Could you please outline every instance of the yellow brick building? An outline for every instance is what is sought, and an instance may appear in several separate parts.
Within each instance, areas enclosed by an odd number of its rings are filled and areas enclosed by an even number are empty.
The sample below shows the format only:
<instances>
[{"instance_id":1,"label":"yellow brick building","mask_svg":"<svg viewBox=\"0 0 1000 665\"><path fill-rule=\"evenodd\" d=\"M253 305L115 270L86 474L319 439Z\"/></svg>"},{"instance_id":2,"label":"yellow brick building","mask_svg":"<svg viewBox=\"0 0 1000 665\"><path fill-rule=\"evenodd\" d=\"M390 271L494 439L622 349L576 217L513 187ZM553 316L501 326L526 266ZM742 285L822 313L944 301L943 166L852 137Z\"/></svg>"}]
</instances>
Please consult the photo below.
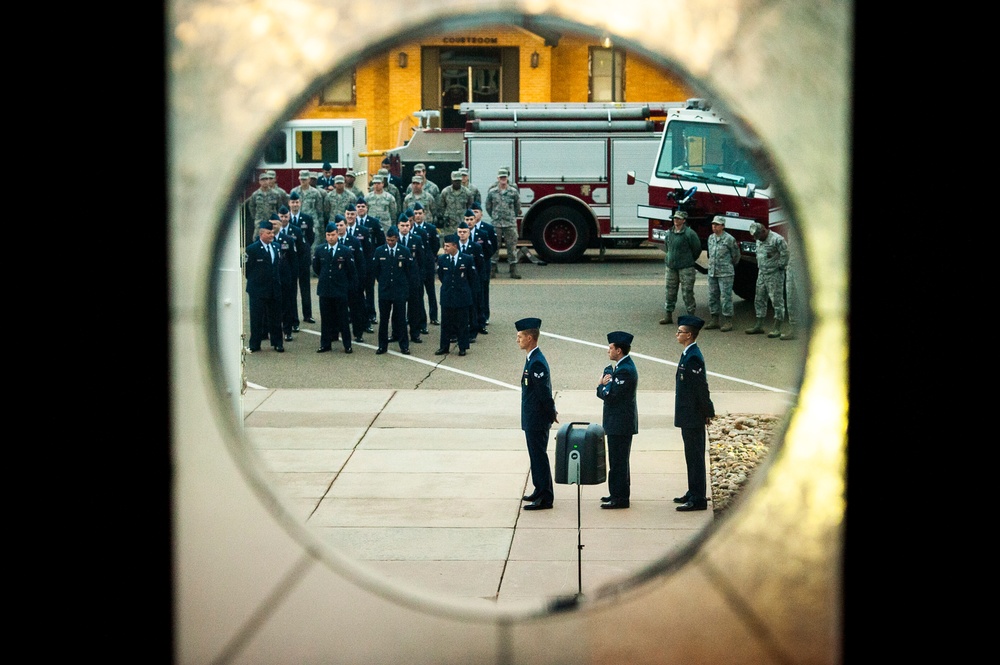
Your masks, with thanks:
<instances>
[{"instance_id":1,"label":"yellow brick building","mask_svg":"<svg viewBox=\"0 0 1000 665\"><path fill-rule=\"evenodd\" d=\"M420 121L413 113L420 110L439 110L442 117L430 120L431 126L452 127L461 126L456 106L462 102L617 102L682 101L696 95L681 78L634 53L595 38L540 30L536 32L515 25L483 27L431 36L420 41L402 43L343 74L307 103L296 117L303 119L338 118L366 118L368 129L368 174L376 173L382 160L379 152L403 145Z\"/></svg>"}]
</instances>

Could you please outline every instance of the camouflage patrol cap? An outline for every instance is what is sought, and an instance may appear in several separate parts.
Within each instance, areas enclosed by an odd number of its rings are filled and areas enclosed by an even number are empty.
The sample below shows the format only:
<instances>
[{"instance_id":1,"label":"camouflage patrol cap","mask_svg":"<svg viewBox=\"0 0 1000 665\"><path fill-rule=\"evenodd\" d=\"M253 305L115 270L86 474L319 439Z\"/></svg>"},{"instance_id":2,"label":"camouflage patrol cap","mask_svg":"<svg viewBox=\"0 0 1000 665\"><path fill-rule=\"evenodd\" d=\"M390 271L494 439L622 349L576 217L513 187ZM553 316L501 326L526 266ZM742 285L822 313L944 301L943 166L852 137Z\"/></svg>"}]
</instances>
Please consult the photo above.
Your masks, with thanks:
<instances>
[{"instance_id":1,"label":"camouflage patrol cap","mask_svg":"<svg viewBox=\"0 0 1000 665\"><path fill-rule=\"evenodd\" d=\"M462 179L462 175L460 171L455 171L451 172L451 180L454 181L459 181Z\"/></svg>"},{"instance_id":2,"label":"camouflage patrol cap","mask_svg":"<svg viewBox=\"0 0 1000 665\"><path fill-rule=\"evenodd\" d=\"M722 225L724 228L726 225L726 220L725 216L720 215L716 215L711 222L713 225L716 224Z\"/></svg>"},{"instance_id":3,"label":"camouflage patrol cap","mask_svg":"<svg viewBox=\"0 0 1000 665\"><path fill-rule=\"evenodd\" d=\"M268 178L275 179L276 177L276 173L273 169L269 169L264 173L266 173Z\"/></svg>"},{"instance_id":4,"label":"camouflage patrol cap","mask_svg":"<svg viewBox=\"0 0 1000 665\"><path fill-rule=\"evenodd\" d=\"M426 167L424 163L419 163L415 164L414 169L415 171L419 170L420 171L426 171Z\"/></svg>"},{"instance_id":5,"label":"camouflage patrol cap","mask_svg":"<svg viewBox=\"0 0 1000 665\"><path fill-rule=\"evenodd\" d=\"M470 174L469 168L463 167L459 169L458 170L459 174L462 175L466 176Z\"/></svg>"},{"instance_id":6,"label":"camouflage patrol cap","mask_svg":"<svg viewBox=\"0 0 1000 665\"><path fill-rule=\"evenodd\" d=\"M411 179L412 184L413 183L421 183L425 182L423 177L418 175L414 175Z\"/></svg>"},{"instance_id":7,"label":"camouflage patrol cap","mask_svg":"<svg viewBox=\"0 0 1000 665\"><path fill-rule=\"evenodd\" d=\"M338 175L334 176L334 183L345 183L345 177L342 175Z\"/></svg>"},{"instance_id":8,"label":"camouflage patrol cap","mask_svg":"<svg viewBox=\"0 0 1000 665\"><path fill-rule=\"evenodd\" d=\"M312 173L308 170L304 169L299 171L299 178L310 178Z\"/></svg>"},{"instance_id":9,"label":"camouflage patrol cap","mask_svg":"<svg viewBox=\"0 0 1000 665\"><path fill-rule=\"evenodd\" d=\"M372 178L372 183L384 183L384 180L382 175L375 174Z\"/></svg>"},{"instance_id":10,"label":"camouflage patrol cap","mask_svg":"<svg viewBox=\"0 0 1000 665\"><path fill-rule=\"evenodd\" d=\"M268 173L267 171L263 171L259 174L258 179L261 180L268 179L269 177Z\"/></svg>"},{"instance_id":11,"label":"camouflage patrol cap","mask_svg":"<svg viewBox=\"0 0 1000 665\"><path fill-rule=\"evenodd\" d=\"M356 174L354 170L350 169L349 168L344 175L345 179L347 177L356 178Z\"/></svg>"},{"instance_id":12,"label":"camouflage patrol cap","mask_svg":"<svg viewBox=\"0 0 1000 665\"><path fill-rule=\"evenodd\" d=\"M749 225L748 230L751 236L756 236L764 227L757 222L754 222Z\"/></svg>"},{"instance_id":13,"label":"camouflage patrol cap","mask_svg":"<svg viewBox=\"0 0 1000 665\"><path fill-rule=\"evenodd\" d=\"M498 170L497 177L509 177L509 169L506 167L502 167Z\"/></svg>"},{"instance_id":14,"label":"camouflage patrol cap","mask_svg":"<svg viewBox=\"0 0 1000 665\"><path fill-rule=\"evenodd\" d=\"M383 175L384 176L389 175L389 173L388 169L384 168L380 168L377 172L379 175Z\"/></svg>"},{"instance_id":15,"label":"camouflage patrol cap","mask_svg":"<svg viewBox=\"0 0 1000 665\"><path fill-rule=\"evenodd\" d=\"M676 210L671 217L672 220L676 218L681 219L688 219L688 213L680 210Z\"/></svg>"}]
</instances>

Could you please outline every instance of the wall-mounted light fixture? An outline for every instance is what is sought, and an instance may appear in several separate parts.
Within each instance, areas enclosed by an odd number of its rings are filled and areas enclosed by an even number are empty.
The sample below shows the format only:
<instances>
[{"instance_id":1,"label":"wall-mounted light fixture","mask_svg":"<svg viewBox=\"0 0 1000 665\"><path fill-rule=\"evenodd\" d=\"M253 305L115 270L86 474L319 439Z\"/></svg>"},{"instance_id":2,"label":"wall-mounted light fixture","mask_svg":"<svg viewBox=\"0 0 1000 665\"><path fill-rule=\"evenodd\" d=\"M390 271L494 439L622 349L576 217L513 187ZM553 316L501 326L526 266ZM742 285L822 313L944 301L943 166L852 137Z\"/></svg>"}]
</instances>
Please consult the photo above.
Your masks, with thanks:
<instances>
[{"instance_id":1,"label":"wall-mounted light fixture","mask_svg":"<svg viewBox=\"0 0 1000 665\"><path fill-rule=\"evenodd\" d=\"M408 64L408 56L406 52L399 52L398 57L398 66L401 68L406 68Z\"/></svg>"},{"instance_id":2,"label":"wall-mounted light fixture","mask_svg":"<svg viewBox=\"0 0 1000 665\"><path fill-rule=\"evenodd\" d=\"M536 51L531 54L530 60L530 64L531 68L536 68L539 66L539 62L540 58L539 53Z\"/></svg>"},{"instance_id":3,"label":"wall-mounted light fixture","mask_svg":"<svg viewBox=\"0 0 1000 665\"><path fill-rule=\"evenodd\" d=\"M603 37L602 42L602 46L605 48L611 48L612 42L610 36L609 36L605 34Z\"/></svg>"}]
</instances>

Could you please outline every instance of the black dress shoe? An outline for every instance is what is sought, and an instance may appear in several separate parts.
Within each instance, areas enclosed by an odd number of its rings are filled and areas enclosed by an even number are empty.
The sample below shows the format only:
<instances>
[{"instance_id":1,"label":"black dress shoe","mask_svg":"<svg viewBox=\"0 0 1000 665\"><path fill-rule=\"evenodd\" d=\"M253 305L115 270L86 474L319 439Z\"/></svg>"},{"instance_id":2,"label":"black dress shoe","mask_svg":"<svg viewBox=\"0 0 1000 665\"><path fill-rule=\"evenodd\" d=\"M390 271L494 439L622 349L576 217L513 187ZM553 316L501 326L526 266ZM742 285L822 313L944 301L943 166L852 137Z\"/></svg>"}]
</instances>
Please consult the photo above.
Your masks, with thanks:
<instances>
[{"instance_id":1,"label":"black dress shoe","mask_svg":"<svg viewBox=\"0 0 1000 665\"><path fill-rule=\"evenodd\" d=\"M697 501L690 501L690 500L685 503L676 507L676 510L682 512L707 510L707 500Z\"/></svg>"},{"instance_id":2,"label":"black dress shoe","mask_svg":"<svg viewBox=\"0 0 1000 665\"><path fill-rule=\"evenodd\" d=\"M467 355L467 351L465 349L461 349L458 354L460 356L465 356Z\"/></svg>"},{"instance_id":3,"label":"black dress shoe","mask_svg":"<svg viewBox=\"0 0 1000 665\"><path fill-rule=\"evenodd\" d=\"M531 502L535 501L539 498L539 494L537 491L527 495L522 496L522 501Z\"/></svg>"},{"instance_id":4,"label":"black dress shoe","mask_svg":"<svg viewBox=\"0 0 1000 665\"><path fill-rule=\"evenodd\" d=\"M602 497L601 500L603 502L608 502L612 500L612 497L610 496L604 496L606 497Z\"/></svg>"},{"instance_id":5,"label":"black dress shoe","mask_svg":"<svg viewBox=\"0 0 1000 665\"><path fill-rule=\"evenodd\" d=\"M489 334L485 327L480 329L476 332L479 334L487 335Z\"/></svg>"},{"instance_id":6,"label":"black dress shoe","mask_svg":"<svg viewBox=\"0 0 1000 665\"><path fill-rule=\"evenodd\" d=\"M401 350L401 353L404 355L411 355L411 352L408 348L406 349Z\"/></svg>"},{"instance_id":7,"label":"black dress shoe","mask_svg":"<svg viewBox=\"0 0 1000 665\"><path fill-rule=\"evenodd\" d=\"M283 353L285 350L282 345L278 347L274 347L274 349L276 352Z\"/></svg>"},{"instance_id":8,"label":"black dress shoe","mask_svg":"<svg viewBox=\"0 0 1000 665\"><path fill-rule=\"evenodd\" d=\"M673 502L682 504L688 502L689 498L690 495L686 493L686 494L680 497L677 497L673 498Z\"/></svg>"},{"instance_id":9,"label":"black dress shoe","mask_svg":"<svg viewBox=\"0 0 1000 665\"><path fill-rule=\"evenodd\" d=\"M438 320L434 319L433 319L429 322L433 325L439 326L440 324Z\"/></svg>"},{"instance_id":10,"label":"black dress shoe","mask_svg":"<svg viewBox=\"0 0 1000 665\"><path fill-rule=\"evenodd\" d=\"M331 351L331 347L321 347L317 349L317 353L322 353Z\"/></svg>"},{"instance_id":11,"label":"black dress shoe","mask_svg":"<svg viewBox=\"0 0 1000 665\"><path fill-rule=\"evenodd\" d=\"M423 335L429 334L429 330L428 330L425 325L420 331L420 334L425 334Z\"/></svg>"},{"instance_id":12,"label":"black dress shoe","mask_svg":"<svg viewBox=\"0 0 1000 665\"><path fill-rule=\"evenodd\" d=\"M298 325L294 325L292 328L292 332L296 332L294 333L300 332L300 328Z\"/></svg>"},{"instance_id":13,"label":"black dress shoe","mask_svg":"<svg viewBox=\"0 0 1000 665\"><path fill-rule=\"evenodd\" d=\"M414 336L410 338L410 342L413 343L423 343L423 340L418 336Z\"/></svg>"},{"instance_id":14,"label":"black dress shoe","mask_svg":"<svg viewBox=\"0 0 1000 665\"><path fill-rule=\"evenodd\" d=\"M370 333L374 333L374 330L371 325L370 325L366 327L365 332Z\"/></svg>"},{"instance_id":15,"label":"black dress shoe","mask_svg":"<svg viewBox=\"0 0 1000 665\"><path fill-rule=\"evenodd\" d=\"M442 348L438 348L434 353L436 355L446 355L450 353L450 351Z\"/></svg>"},{"instance_id":16,"label":"black dress shoe","mask_svg":"<svg viewBox=\"0 0 1000 665\"><path fill-rule=\"evenodd\" d=\"M622 509L629 508L629 500L617 500L612 499L612 500L601 504L601 509Z\"/></svg>"},{"instance_id":17,"label":"black dress shoe","mask_svg":"<svg viewBox=\"0 0 1000 665\"><path fill-rule=\"evenodd\" d=\"M246 351L248 354L252 354L258 352L260 352L261 348L247 348Z\"/></svg>"},{"instance_id":18,"label":"black dress shoe","mask_svg":"<svg viewBox=\"0 0 1000 665\"><path fill-rule=\"evenodd\" d=\"M361 335L359 335L353 338L355 342L363 343L364 341L363 337Z\"/></svg>"},{"instance_id":19,"label":"black dress shoe","mask_svg":"<svg viewBox=\"0 0 1000 665\"><path fill-rule=\"evenodd\" d=\"M552 500L545 501L541 499L538 499L528 504L523 506L523 510L538 510L551 509L553 508L553 504Z\"/></svg>"},{"instance_id":20,"label":"black dress shoe","mask_svg":"<svg viewBox=\"0 0 1000 665\"><path fill-rule=\"evenodd\" d=\"M353 352L353 348L351 347L349 347L344 350L345 354L352 354Z\"/></svg>"},{"instance_id":21,"label":"black dress shoe","mask_svg":"<svg viewBox=\"0 0 1000 665\"><path fill-rule=\"evenodd\" d=\"M309 323L313 323L317 322L311 317L307 317L303 319L304 322Z\"/></svg>"},{"instance_id":22,"label":"black dress shoe","mask_svg":"<svg viewBox=\"0 0 1000 665\"><path fill-rule=\"evenodd\" d=\"M293 341L293 338L291 334L288 334L284 336L284 341Z\"/></svg>"},{"instance_id":23,"label":"black dress shoe","mask_svg":"<svg viewBox=\"0 0 1000 665\"><path fill-rule=\"evenodd\" d=\"M387 353L387 349L383 348L377 348L376 352L376 355L379 355Z\"/></svg>"}]
</instances>

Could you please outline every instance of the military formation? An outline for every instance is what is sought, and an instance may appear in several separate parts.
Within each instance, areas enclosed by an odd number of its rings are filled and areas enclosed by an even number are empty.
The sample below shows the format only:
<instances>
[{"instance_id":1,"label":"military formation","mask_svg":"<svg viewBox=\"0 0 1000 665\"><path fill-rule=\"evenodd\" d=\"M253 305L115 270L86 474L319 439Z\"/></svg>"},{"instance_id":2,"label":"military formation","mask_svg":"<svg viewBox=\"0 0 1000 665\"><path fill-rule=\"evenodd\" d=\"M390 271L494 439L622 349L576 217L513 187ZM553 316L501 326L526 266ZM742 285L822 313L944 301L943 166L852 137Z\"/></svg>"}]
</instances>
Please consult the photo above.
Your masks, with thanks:
<instances>
[{"instance_id":1,"label":"military formation","mask_svg":"<svg viewBox=\"0 0 1000 665\"><path fill-rule=\"evenodd\" d=\"M665 315L658 323L665 325L674 322L673 313L680 295L688 316L694 316L696 307L694 288L696 271L706 272L708 277L710 320L704 326L705 330L717 329L724 333L733 330L733 290L736 267L740 260L740 252L735 238L726 231L726 216L716 215L711 222L712 232L707 241L708 269L696 264L702 250L698 234L687 225L688 213L679 209L672 215L673 227L667 231L665 242ZM796 328L798 321L797 302L796 262L790 254L787 241L761 224L755 222L750 224L748 231L754 239L758 272L754 302L756 322L745 334L766 334L770 338L793 340L797 338ZM775 314L770 332L764 329L769 304ZM789 304L786 308L786 290Z\"/></svg>"},{"instance_id":2,"label":"military formation","mask_svg":"<svg viewBox=\"0 0 1000 665\"><path fill-rule=\"evenodd\" d=\"M293 342L302 322L313 323L311 280L315 277L321 330L319 353L327 353L339 342L345 354L353 354L353 342L364 342L364 334L376 334L378 356L387 352L390 344L397 344L401 353L410 355L410 344L423 342L430 325L441 327L436 355L449 354L454 343L463 357L480 334L488 334L491 279L496 276L496 259L500 240L495 226L484 221L478 189L469 185L467 168L451 173L451 186L443 190L425 179L425 165L417 163L410 186L402 193L385 167L371 178L371 189L366 195L355 187L356 172L333 176L330 163L324 163L322 173L299 171L300 184L289 193L277 186L273 170L259 173L259 187L247 200L247 213L253 221L253 236L244 253L251 330L246 352L258 353L266 339L275 351L284 352L284 342ZM510 172L501 168L496 186L488 191L486 204L504 230L512 278L517 279L516 218L521 212L517 189L506 182Z\"/></svg>"}]
</instances>

